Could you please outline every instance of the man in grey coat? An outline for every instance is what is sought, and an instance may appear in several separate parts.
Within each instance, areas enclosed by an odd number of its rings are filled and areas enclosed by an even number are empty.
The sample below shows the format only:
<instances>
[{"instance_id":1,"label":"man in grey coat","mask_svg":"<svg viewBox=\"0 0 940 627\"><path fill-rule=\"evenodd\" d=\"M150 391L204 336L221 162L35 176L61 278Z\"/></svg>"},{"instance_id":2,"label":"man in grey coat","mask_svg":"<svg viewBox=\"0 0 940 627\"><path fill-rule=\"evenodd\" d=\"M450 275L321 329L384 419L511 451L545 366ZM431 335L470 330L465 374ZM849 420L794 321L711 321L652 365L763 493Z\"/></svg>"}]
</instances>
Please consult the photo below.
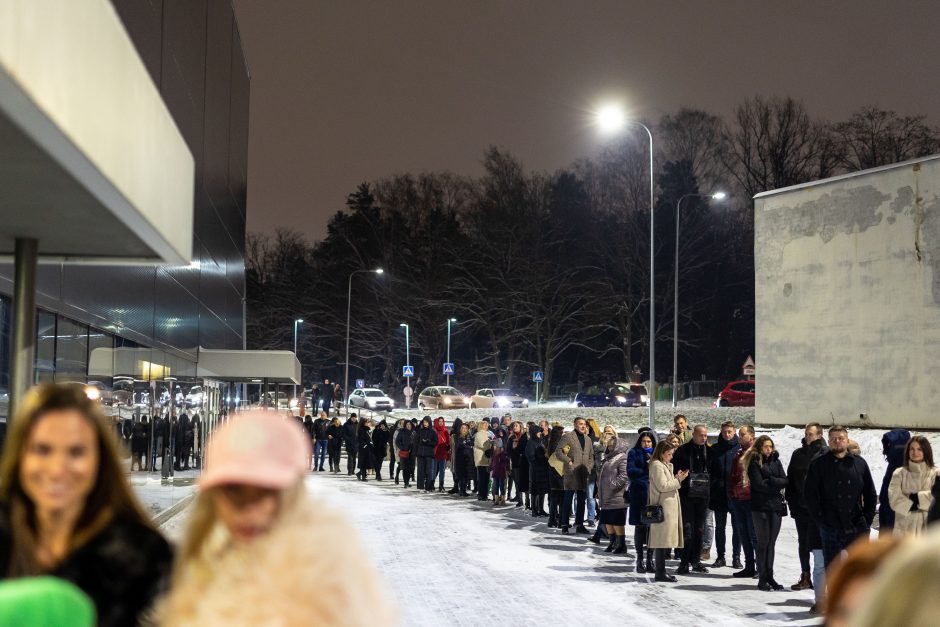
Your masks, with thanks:
<instances>
[{"instance_id":1,"label":"man in grey coat","mask_svg":"<svg viewBox=\"0 0 940 627\"><path fill-rule=\"evenodd\" d=\"M593 443L588 434L588 426L584 418L579 417L574 420L574 431L564 434L554 454L564 465L564 494L561 515L562 534L568 534L572 501L577 497L575 518L576 532L586 534L590 532L583 526L588 482L594 463Z\"/></svg>"}]
</instances>

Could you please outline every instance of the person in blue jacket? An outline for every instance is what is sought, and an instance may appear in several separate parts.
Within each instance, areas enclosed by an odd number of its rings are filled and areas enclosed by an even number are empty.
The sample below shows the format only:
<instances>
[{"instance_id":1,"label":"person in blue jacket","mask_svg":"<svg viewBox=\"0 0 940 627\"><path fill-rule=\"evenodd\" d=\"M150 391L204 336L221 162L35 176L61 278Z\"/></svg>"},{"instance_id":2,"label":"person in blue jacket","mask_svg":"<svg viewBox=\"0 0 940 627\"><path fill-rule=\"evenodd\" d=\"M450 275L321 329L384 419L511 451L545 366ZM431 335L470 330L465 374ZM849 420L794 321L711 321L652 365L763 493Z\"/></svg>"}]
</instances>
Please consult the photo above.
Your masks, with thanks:
<instances>
[{"instance_id":1,"label":"person in blue jacket","mask_svg":"<svg viewBox=\"0 0 940 627\"><path fill-rule=\"evenodd\" d=\"M636 569L638 573L654 572L653 549L646 549L644 557L644 550L648 542L649 527L640 522L640 512L648 504L649 484L649 462L656 443L656 434L646 426L639 430L637 442L628 454L627 463L628 476L630 480L628 494L629 500L628 521L630 525L634 526L634 543L637 550Z\"/></svg>"}]
</instances>

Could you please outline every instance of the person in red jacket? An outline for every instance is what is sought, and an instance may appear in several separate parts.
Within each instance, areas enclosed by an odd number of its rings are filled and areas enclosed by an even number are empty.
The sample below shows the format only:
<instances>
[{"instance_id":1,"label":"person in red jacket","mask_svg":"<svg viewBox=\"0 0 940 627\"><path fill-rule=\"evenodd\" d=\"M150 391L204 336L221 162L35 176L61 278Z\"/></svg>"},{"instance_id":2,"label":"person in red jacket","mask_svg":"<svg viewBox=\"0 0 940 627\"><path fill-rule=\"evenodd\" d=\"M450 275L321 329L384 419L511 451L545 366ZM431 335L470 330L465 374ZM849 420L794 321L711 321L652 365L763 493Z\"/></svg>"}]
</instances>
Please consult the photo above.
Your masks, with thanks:
<instances>
[{"instance_id":1,"label":"person in red jacket","mask_svg":"<svg viewBox=\"0 0 940 627\"><path fill-rule=\"evenodd\" d=\"M755 554L757 543L756 531L751 513L751 502L750 485L747 475L747 470L742 464L745 453L753 445L755 438L755 432L753 427L749 425L743 425L738 432L739 447L733 459L731 471L727 485L729 510L738 526L745 562L744 569L733 573L732 577L754 577L756 573Z\"/></svg>"},{"instance_id":2,"label":"person in red jacket","mask_svg":"<svg viewBox=\"0 0 940 627\"><path fill-rule=\"evenodd\" d=\"M444 492L444 481L447 462L451 457L451 443L450 434L445 425L445 419L439 416L434 423L434 429L437 435L437 443L434 450L434 458L432 475L429 483L432 487L435 476L439 481L438 491L440 493Z\"/></svg>"}]
</instances>

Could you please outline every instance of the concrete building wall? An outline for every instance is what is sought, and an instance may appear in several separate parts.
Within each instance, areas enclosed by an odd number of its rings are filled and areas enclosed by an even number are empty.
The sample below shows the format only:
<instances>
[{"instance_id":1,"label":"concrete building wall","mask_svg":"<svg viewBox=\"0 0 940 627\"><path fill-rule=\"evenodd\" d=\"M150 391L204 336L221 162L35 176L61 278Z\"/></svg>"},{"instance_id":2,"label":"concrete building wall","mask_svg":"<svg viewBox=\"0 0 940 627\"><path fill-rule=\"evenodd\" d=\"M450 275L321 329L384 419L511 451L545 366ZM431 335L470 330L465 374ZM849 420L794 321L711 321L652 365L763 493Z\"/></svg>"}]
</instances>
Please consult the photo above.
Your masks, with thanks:
<instances>
[{"instance_id":1,"label":"concrete building wall","mask_svg":"<svg viewBox=\"0 0 940 627\"><path fill-rule=\"evenodd\" d=\"M813 420L828 424L940 428L940 218L940 155L755 196L755 245L757 397L756 420L763 424L801 424Z\"/></svg>"}]
</instances>

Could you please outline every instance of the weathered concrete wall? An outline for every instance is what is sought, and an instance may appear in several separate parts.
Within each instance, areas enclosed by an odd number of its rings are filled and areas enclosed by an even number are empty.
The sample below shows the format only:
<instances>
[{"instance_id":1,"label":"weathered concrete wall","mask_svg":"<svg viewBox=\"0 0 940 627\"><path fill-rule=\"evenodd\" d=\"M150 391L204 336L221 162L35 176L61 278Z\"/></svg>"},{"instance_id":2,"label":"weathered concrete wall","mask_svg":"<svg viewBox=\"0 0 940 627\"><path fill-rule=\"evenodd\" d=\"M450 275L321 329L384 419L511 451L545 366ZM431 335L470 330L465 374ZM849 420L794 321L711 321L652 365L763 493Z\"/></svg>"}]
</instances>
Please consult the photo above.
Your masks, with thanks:
<instances>
[{"instance_id":1,"label":"weathered concrete wall","mask_svg":"<svg viewBox=\"0 0 940 627\"><path fill-rule=\"evenodd\" d=\"M755 241L757 397L756 420L763 424L801 424L812 420L857 425L940 428L940 155L916 161L756 196L755 201Z\"/></svg>"}]
</instances>

